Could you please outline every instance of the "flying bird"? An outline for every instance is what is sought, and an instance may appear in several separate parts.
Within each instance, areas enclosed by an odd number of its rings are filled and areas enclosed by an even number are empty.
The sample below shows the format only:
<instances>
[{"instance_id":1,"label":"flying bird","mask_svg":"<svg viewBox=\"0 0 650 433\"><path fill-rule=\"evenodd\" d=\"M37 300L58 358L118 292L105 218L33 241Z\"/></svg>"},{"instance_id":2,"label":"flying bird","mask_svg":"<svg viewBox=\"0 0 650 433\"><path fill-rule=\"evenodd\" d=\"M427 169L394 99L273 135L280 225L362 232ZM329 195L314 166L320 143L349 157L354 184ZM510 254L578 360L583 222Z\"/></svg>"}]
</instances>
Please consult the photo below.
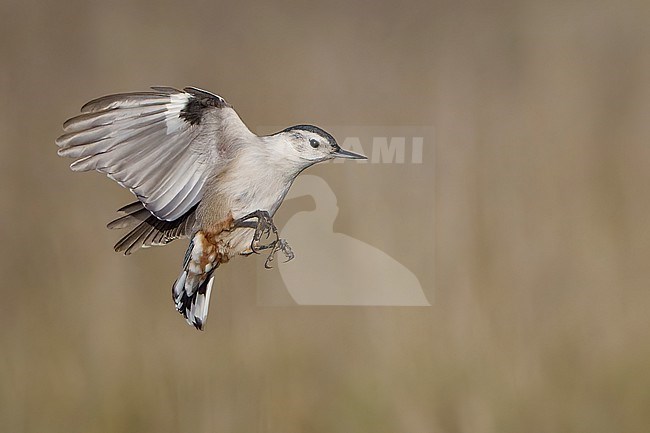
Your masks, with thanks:
<instances>
[{"instance_id":1,"label":"flying bird","mask_svg":"<svg viewBox=\"0 0 650 433\"><path fill-rule=\"evenodd\" d=\"M108 224L109 229L131 229L113 248L127 255L141 248L167 244L175 239L189 238L190 242L182 265L182 270L172 287L172 296L176 308L190 324L202 331L205 325L215 270L235 256L269 251L265 266L270 267L277 253L281 252L290 261L294 255L286 240L280 238L272 219L298 174L311 165L335 158L366 159L361 155L343 150L329 133L313 125L297 125L268 136L259 136L250 131L229 103L218 95L193 87L178 90L170 87L152 87L150 91L109 95L87 102L81 109L81 114L66 121L63 126L64 134L56 139L59 155L77 159L70 165L73 171L99 171L131 191L138 200L118 210L124 215Z\"/></svg>"}]
</instances>

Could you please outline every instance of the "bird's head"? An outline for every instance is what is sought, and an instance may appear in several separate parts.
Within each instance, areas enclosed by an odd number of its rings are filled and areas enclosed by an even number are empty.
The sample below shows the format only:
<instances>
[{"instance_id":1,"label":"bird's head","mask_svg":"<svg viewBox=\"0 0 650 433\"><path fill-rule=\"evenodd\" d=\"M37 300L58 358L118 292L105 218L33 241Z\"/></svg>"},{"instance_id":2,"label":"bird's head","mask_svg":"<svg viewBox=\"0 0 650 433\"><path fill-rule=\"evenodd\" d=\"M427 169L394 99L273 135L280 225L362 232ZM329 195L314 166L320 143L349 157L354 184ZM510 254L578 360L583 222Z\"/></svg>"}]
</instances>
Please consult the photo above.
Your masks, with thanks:
<instances>
[{"instance_id":1,"label":"bird's head","mask_svg":"<svg viewBox=\"0 0 650 433\"><path fill-rule=\"evenodd\" d=\"M335 158L362 159L367 159L365 156L341 149L334 137L320 128L310 125L296 125L279 132L275 136L287 144L284 148L287 158L298 161L307 166L320 162Z\"/></svg>"}]
</instances>

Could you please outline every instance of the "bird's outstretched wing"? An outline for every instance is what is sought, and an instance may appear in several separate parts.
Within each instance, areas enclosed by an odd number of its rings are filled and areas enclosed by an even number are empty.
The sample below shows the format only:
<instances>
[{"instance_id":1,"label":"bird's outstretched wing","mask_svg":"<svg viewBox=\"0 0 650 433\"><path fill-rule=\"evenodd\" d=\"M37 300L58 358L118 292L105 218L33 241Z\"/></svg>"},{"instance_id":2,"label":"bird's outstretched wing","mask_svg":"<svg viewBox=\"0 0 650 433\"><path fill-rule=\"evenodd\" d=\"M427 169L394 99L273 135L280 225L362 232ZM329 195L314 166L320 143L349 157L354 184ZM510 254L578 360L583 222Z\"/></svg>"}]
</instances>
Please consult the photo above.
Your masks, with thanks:
<instances>
[{"instance_id":1,"label":"bird's outstretched wing","mask_svg":"<svg viewBox=\"0 0 650 433\"><path fill-rule=\"evenodd\" d=\"M153 91L110 95L89 102L82 107L81 114L64 123L64 134L56 140L59 155L78 159L70 166L73 171L98 170L135 194L145 208L160 220L173 221L181 217L201 200L205 184L209 177L221 171L232 155L234 146L251 133L228 103L222 97L189 86L182 91L167 87L152 87Z\"/></svg>"}]
</instances>

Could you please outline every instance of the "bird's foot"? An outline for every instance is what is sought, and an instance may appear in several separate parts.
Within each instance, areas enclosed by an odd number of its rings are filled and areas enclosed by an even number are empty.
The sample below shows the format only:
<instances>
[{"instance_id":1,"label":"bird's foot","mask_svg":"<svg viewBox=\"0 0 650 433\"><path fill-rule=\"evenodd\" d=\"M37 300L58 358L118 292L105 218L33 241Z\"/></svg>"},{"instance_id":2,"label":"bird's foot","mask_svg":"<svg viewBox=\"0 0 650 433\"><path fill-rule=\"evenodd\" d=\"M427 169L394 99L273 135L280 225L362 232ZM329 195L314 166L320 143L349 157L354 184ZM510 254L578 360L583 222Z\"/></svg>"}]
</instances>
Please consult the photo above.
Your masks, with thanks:
<instances>
[{"instance_id":1,"label":"bird's foot","mask_svg":"<svg viewBox=\"0 0 650 433\"><path fill-rule=\"evenodd\" d=\"M251 252L258 254L263 250L270 248L275 248L275 246L280 239L278 233L278 231L270 215L267 211L258 210L239 219L234 222L234 227L240 227L255 228L255 232L250 246ZM262 244L261 242L262 238L269 239L272 232L276 240L268 244ZM257 218L257 224L253 226L249 221L254 218Z\"/></svg>"},{"instance_id":2,"label":"bird's foot","mask_svg":"<svg viewBox=\"0 0 650 433\"><path fill-rule=\"evenodd\" d=\"M294 258L294 254L286 240L279 238L278 231L270 215L267 211L257 210L237 220L233 223L233 227L254 228L255 232L250 247L250 253L246 253L246 255L254 253L259 254L262 250L272 249L265 262L265 268L272 269L271 263L275 260L276 253L280 251L285 255L286 259L284 263L288 262ZM275 240L267 244L261 244L262 238L267 239L271 238L271 233L275 236ZM258 219L256 224L250 221L254 218Z\"/></svg>"},{"instance_id":3,"label":"bird's foot","mask_svg":"<svg viewBox=\"0 0 650 433\"><path fill-rule=\"evenodd\" d=\"M265 269L271 269L272 267L271 263L275 260L275 255L279 250L285 255L286 259L283 263L290 262L295 256L291 248L285 239L280 239L280 238L272 243L272 249L270 253L265 262Z\"/></svg>"}]
</instances>

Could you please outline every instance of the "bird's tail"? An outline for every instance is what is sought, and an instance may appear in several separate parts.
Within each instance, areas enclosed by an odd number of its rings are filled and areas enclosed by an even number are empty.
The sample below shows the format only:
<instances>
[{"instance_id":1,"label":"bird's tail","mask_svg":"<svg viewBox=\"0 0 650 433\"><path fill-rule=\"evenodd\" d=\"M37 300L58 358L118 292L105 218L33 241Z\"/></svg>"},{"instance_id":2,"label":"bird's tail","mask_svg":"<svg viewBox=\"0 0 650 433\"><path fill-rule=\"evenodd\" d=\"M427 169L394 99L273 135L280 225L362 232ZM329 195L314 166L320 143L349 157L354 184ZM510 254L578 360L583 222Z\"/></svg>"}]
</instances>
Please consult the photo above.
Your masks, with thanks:
<instances>
[{"instance_id":1,"label":"bird's tail","mask_svg":"<svg viewBox=\"0 0 650 433\"><path fill-rule=\"evenodd\" d=\"M210 296L214 278L213 273L220 263L217 259L216 247L206 239L203 233L199 231L193 236L186 253L183 266L183 270L173 286L172 295L177 310L184 316L188 323L203 331L207 317Z\"/></svg>"}]
</instances>

